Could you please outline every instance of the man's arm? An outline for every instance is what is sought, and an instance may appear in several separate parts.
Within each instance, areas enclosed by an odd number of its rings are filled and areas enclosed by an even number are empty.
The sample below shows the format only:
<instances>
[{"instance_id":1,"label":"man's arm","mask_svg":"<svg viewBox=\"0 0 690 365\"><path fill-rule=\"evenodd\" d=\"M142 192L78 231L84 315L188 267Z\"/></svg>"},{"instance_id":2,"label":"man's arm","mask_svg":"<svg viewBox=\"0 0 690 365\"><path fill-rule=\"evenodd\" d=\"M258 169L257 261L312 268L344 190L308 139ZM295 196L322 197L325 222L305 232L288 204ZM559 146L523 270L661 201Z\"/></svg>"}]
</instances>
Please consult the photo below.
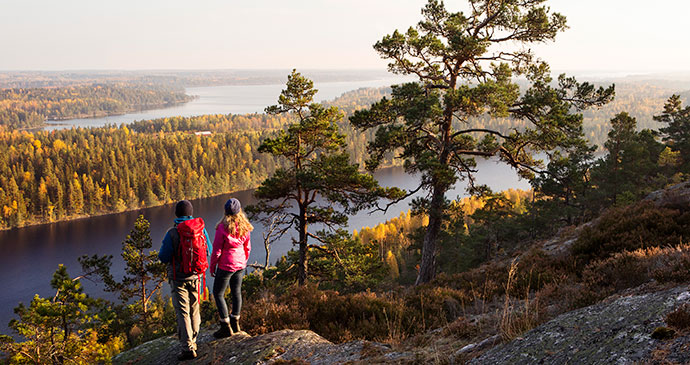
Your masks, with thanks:
<instances>
[{"instance_id":1,"label":"man's arm","mask_svg":"<svg viewBox=\"0 0 690 365\"><path fill-rule=\"evenodd\" d=\"M170 229L166 234L162 242L162 245L160 250L158 256L161 262L165 263L169 263L172 259L173 249L173 244Z\"/></svg>"}]
</instances>

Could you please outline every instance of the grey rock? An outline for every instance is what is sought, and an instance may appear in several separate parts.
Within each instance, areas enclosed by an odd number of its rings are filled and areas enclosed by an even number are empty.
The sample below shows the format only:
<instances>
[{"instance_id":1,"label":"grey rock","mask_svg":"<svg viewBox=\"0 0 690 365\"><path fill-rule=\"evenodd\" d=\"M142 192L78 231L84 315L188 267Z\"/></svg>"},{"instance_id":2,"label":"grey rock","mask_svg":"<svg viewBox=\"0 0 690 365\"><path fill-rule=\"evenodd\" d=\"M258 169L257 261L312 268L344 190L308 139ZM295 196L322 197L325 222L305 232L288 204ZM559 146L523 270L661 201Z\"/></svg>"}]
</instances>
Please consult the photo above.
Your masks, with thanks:
<instances>
[{"instance_id":1,"label":"grey rock","mask_svg":"<svg viewBox=\"0 0 690 365\"><path fill-rule=\"evenodd\" d=\"M652 339L651 334L657 327L664 326L664 317L678 305L690 302L690 287L685 286L650 294L622 297L609 303L605 302L563 314L548 322L531 330L522 336L508 343L492 348L479 357L472 360L470 364L629 364L643 362L649 360L653 351L660 346L667 346L661 341ZM677 347L683 346L683 341L679 340Z\"/></svg>"},{"instance_id":2,"label":"grey rock","mask_svg":"<svg viewBox=\"0 0 690 365\"><path fill-rule=\"evenodd\" d=\"M371 363L396 362L400 358L412 356L410 354L395 352L385 345L367 341L355 341L342 344L334 344L313 332L306 330L283 330L252 337L244 332L224 339L216 340L212 336L210 330L203 330L197 342L198 350L198 357L185 363L194 364L268 364L281 360L287 361L296 360L315 365L322 364L354 363L364 361ZM174 335L154 340L122 353L113 358L113 364L178 364L176 357L182 349Z\"/></svg>"},{"instance_id":3,"label":"grey rock","mask_svg":"<svg viewBox=\"0 0 690 365\"><path fill-rule=\"evenodd\" d=\"M686 207L690 205L690 181L679 183L668 188L652 192L645 197L645 200L653 202L656 206L684 206Z\"/></svg>"}]
</instances>

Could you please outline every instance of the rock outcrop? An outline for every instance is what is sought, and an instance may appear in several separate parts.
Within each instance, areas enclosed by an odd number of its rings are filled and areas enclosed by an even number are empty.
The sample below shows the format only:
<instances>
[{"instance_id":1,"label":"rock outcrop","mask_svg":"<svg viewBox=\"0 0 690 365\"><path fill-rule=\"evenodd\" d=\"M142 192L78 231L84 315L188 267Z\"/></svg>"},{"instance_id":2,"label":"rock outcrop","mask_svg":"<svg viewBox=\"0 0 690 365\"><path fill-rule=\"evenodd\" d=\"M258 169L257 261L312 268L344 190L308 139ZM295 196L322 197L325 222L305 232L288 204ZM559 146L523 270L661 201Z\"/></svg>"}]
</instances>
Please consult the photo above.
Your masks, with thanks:
<instances>
[{"instance_id":1,"label":"rock outcrop","mask_svg":"<svg viewBox=\"0 0 690 365\"><path fill-rule=\"evenodd\" d=\"M679 183L662 190L655 191L647 195L644 200L653 202L658 206L690 206L690 180L685 182Z\"/></svg>"},{"instance_id":2,"label":"rock outcrop","mask_svg":"<svg viewBox=\"0 0 690 365\"><path fill-rule=\"evenodd\" d=\"M212 337L210 330L203 330L198 339L198 358L184 363L189 364L267 364L284 361L293 361L293 363L322 364L353 363L364 361L371 363L381 363L394 362L411 354L395 352L388 346L368 341L357 341L340 344L334 344L313 332L306 330L283 330L252 337L244 332L224 339L217 340ZM113 364L178 364L176 357L180 352L181 347L175 336L169 336L151 341L116 356L113 360Z\"/></svg>"},{"instance_id":3,"label":"rock outcrop","mask_svg":"<svg viewBox=\"0 0 690 365\"><path fill-rule=\"evenodd\" d=\"M690 287L683 286L672 289L654 293L621 297L610 302L605 301L595 305L563 314L548 322L533 329L511 342L495 347L469 363L474 364L624 364L643 363L650 360L655 350L666 351L674 349L687 348L687 338L682 337L667 341L653 339L652 334L657 328L665 326L664 319L667 314L683 303L690 303ZM686 351L677 353L673 351L674 361L683 364L690 363L690 354Z\"/></svg>"}]
</instances>

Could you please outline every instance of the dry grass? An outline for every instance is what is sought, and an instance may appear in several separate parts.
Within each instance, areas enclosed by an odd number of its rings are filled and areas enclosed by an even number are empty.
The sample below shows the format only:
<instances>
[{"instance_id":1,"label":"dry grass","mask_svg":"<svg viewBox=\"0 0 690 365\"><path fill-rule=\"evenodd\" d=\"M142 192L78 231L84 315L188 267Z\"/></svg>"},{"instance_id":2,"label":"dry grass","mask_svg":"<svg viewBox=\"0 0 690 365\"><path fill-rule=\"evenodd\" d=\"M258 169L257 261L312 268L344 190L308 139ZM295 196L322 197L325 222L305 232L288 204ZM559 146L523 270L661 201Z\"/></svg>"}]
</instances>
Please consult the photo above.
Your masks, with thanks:
<instances>
[{"instance_id":1,"label":"dry grass","mask_svg":"<svg viewBox=\"0 0 690 365\"><path fill-rule=\"evenodd\" d=\"M524 299L522 300L512 298L510 294L513 288L518 270L517 260L513 260L510 266L506 284L504 301L499 324L499 332L503 340L507 342L517 337L523 333L535 327L539 322L539 317L538 313L539 305L538 300L530 302L530 289L529 284L526 288Z\"/></svg>"}]
</instances>

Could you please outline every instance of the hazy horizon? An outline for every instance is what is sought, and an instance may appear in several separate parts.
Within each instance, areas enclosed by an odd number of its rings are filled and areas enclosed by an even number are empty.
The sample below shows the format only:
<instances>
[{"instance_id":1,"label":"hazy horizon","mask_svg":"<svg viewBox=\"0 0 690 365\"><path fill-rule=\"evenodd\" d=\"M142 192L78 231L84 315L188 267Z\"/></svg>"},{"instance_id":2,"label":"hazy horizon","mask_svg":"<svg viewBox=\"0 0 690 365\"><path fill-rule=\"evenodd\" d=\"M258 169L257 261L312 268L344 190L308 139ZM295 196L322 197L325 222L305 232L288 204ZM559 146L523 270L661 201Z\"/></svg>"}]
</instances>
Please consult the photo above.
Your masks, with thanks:
<instances>
[{"instance_id":1,"label":"hazy horizon","mask_svg":"<svg viewBox=\"0 0 690 365\"><path fill-rule=\"evenodd\" d=\"M0 38L3 56L0 60L0 71L70 71L113 70L124 71L215 70L312 69L385 70L386 64L371 47L374 43L397 29L404 30L421 20L420 10L427 0L349 0L297 0L293 1L265 0L249 3L233 3L217 0L193 3L177 0L98 2L83 0L5 0L0 5L0 34L11 35ZM532 46L536 54L550 63L554 70L602 70L647 73L685 71L690 68L690 48L680 46L686 41L685 16L690 8L690 3L673 0L658 0L653 7L639 1L551 0L546 5L567 16L570 29L557 36L556 41ZM466 1L445 1L450 11L464 10Z\"/></svg>"}]
</instances>

